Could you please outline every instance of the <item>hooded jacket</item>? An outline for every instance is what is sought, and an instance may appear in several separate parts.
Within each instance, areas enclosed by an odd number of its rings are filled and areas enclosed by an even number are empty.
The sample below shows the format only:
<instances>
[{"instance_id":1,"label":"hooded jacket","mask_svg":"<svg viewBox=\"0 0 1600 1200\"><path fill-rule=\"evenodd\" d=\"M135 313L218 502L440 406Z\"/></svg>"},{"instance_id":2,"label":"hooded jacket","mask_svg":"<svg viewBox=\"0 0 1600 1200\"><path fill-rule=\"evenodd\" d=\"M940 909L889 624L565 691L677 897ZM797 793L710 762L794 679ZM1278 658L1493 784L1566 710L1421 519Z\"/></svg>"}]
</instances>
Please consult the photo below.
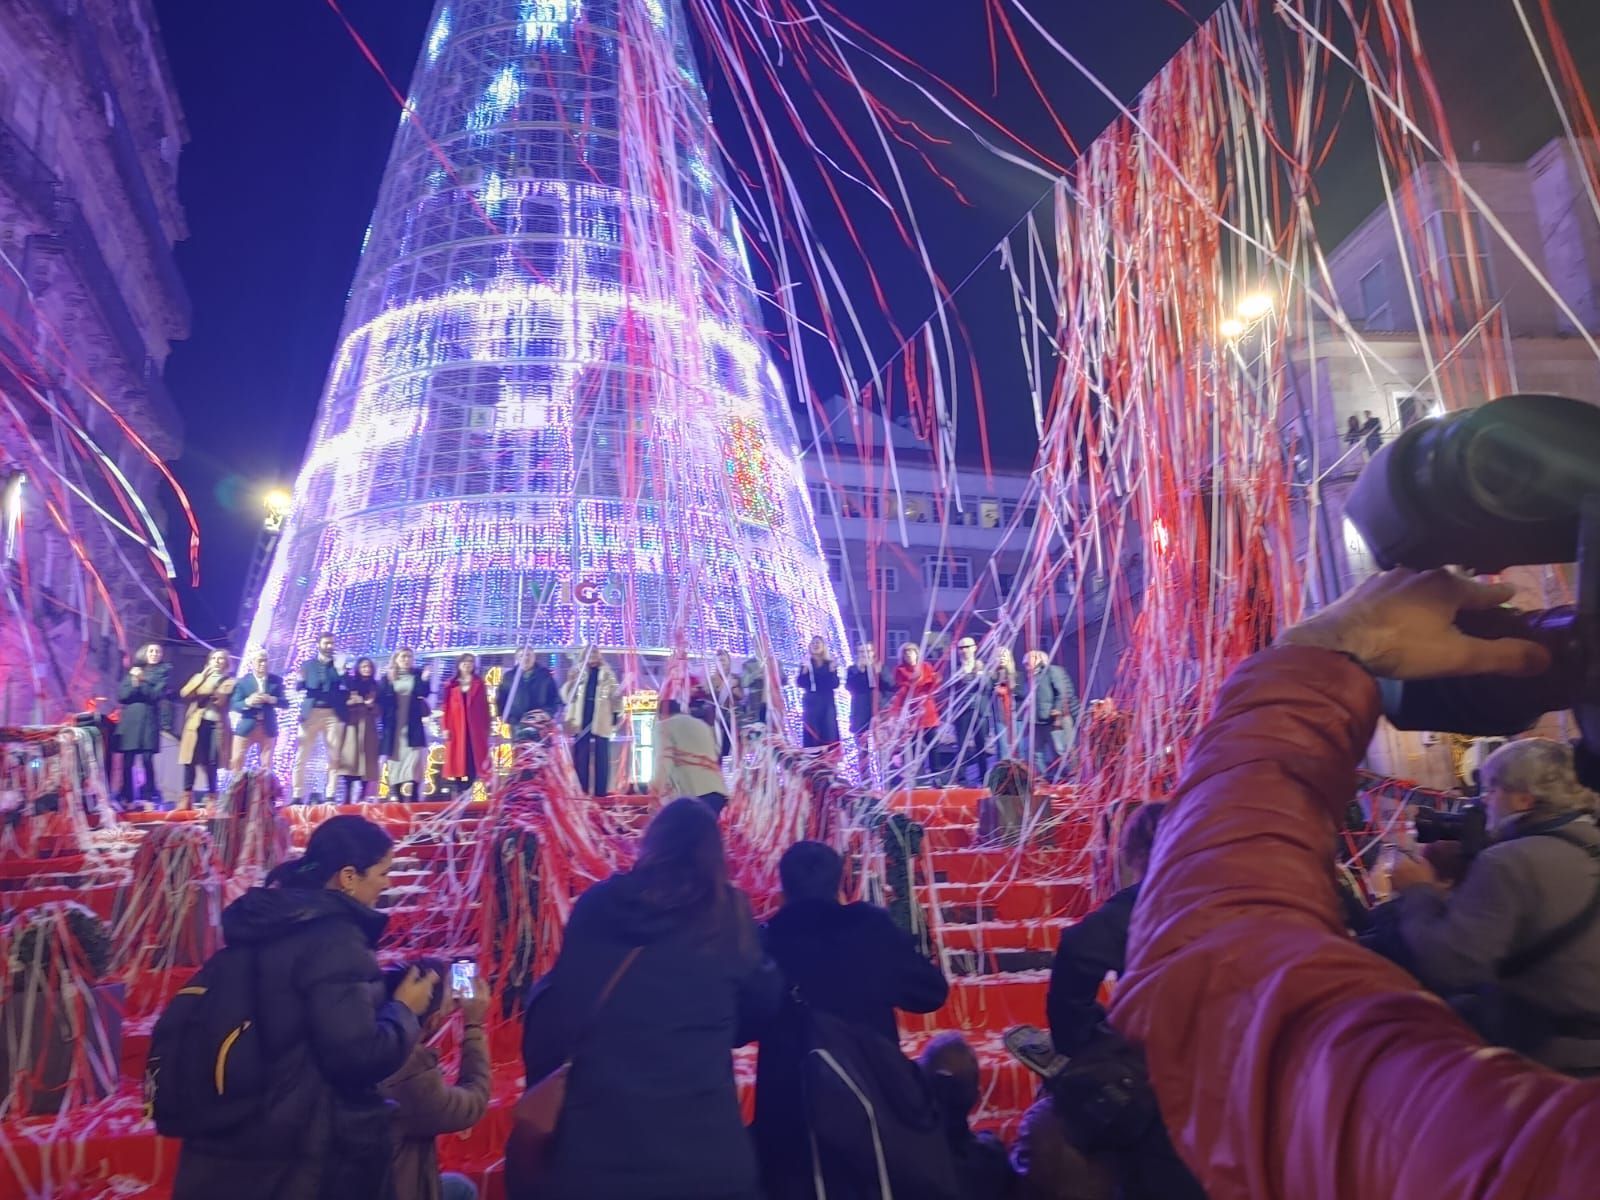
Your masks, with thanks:
<instances>
[{"instance_id":1,"label":"hooded jacket","mask_svg":"<svg viewBox=\"0 0 1600 1200\"><path fill-rule=\"evenodd\" d=\"M763 961L747 899L731 887L710 913L690 914L653 905L636 873L625 873L593 885L573 906L559 958L551 971L533 986L525 1018L523 1051L527 1080L535 1083L574 1056L543 1200L662 1200L679 1197L752 1199L758 1194L755 1156L741 1114L732 1067L732 1049L752 1039L775 1011L781 994L781 980ZM644 947L602 1009L596 1010L596 1000L631 948Z\"/></svg>"},{"instance_id":2,"label":"hooded jacket","mask_svg":"<svg viewBox=\"0 0 1600 1200\"><path fill-rule=\"evenodd\" d=\"M1600 1175L1600 1082L1567 1079L1506 1051L1492 1050L1405 971L1357 945L1344 931L1329 855L1337 820L1355 790L1355 767L1373 735L1379 710L1378 686L1353 660L1328 651L1298 647L1268 650L1243 663L1223 689L1214 716L1191 747L1184 779L1165 817L1131 927L1128 970L1113 999L1112 1022L1142 1046L1172 1141L1214 1200L1548 1200L1592 1196Z\"/></svg>"},{"instance_id":3,"label":"hooded jacket","mask_svg":"<svg viewBox=\"0 0 1600 1200\"><path fill-rule=\"evenodd\" d=\"M949 985L939 967L919 953L910 935L898 928L886 910L864 903L843 905L831 900L796 900L785 905L766 923L763 944L787 985L812 1006L898 1042L897 1010L922 1013L936 1011L947 999ZM801 1086L805 1047L800 1013L787 1004L761 1041L757 1073L755 1131L764 1177L773 1185L810 1176L811 1167Z\"/></svg>"},{"instance_id":4,"label":"hooded jacket","mask_svg":"<svg viewBox=\"0 0 1600 1200\"><path fill-rule=\"evenodd\" d=\"M442 1191L437 1149L437 1136L471 1129L487 1112L492 1082L486 1035L482 1025L466 1024L462 1037L459 1073L455 1086L446 1083L437 1049L419 1042L400 1071L386 1080L379 1090L393 1102L397 1143L394 1164L394 1200L439 1200Z\"/></svg>"},{"instance_id":5,"label":"hooded jacket","mask_svg":"<svg viewBox=\"0 0 1600 1200\"><path fill-rule=\"evenodd\" d=\"M387 917L332 889L253 888L223 912L222 927L227 945L255 947L260 990L256 1018L270 1072L267 1097L260 1118L218 1139L191 1139L182 1143L173 1200L332 1200L388 1200L392 1150L391 1117L376 1086L404 1063L419 1036L416 1018L403 1004L387 999L374 950Z\"/></svg>"}]
</instances>

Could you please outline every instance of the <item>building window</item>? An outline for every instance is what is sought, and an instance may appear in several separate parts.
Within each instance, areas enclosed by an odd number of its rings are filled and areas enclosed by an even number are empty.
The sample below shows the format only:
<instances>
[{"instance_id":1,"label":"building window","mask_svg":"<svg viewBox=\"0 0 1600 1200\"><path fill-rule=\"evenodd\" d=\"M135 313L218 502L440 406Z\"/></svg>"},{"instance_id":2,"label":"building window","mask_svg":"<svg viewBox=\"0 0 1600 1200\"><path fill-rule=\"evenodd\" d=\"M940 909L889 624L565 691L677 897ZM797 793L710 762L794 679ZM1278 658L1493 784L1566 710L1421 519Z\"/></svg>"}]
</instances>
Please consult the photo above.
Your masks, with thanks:
<instances>
[{"instance_id":1,"label":"building window","mask_svg":"<svg viewBox=\"0 0 1600 1200\"><path fill-rule=\"evenodd\" d=\"M903 628L892 628L887 631L886 638L886 645L879 648L879 660L891 667L899 663L901 648L907 644L916 642L910 631Z\"/></svg>"},{"instance_id":2,"label":"building window","mask_svg":"<svg viewBox=\"0 0 1600 1200\"><path fill-rule=\"evenodd\" d=\"M824 554L830 580L836 584L843 582L843 560L842 553L835 549L825 549Z\"/></svg>"},{"instance_id":3,"label":"building window","mask_svg":"<svg viewBox=\"0 0 1600 1200\"><path fill-rule=\"evenodd\" d=\"M1390 310L1383 262L1379 262L1363 275L1359 284L1364 326L1369 329L1386 330L1391 327Z\"/></svg>"},{"instance_id":4,"label":"building window","mask_svg":"<svg viewBox=\"0 0 1600 1200\"><path fill-rule=\"evenodd\" d=\"M1009 597L1015 584L1016 577L1015 573L999 573L997 578L999 595L1003 599Z\"/></svg>"},{"instance_id":5,"label":"building window","mask_svg":"<svg viewBox=\"0 0 1600 1200\"><path fill-rule=\"evenodd\" d=\"M983 500L979 506L979 524L984 528L991 529L999 527L1001 520L1001 503L996 500Z\"/></svg>"},{"instance_id":6,"label":"building window","mask_svg":"<svg viewBox=\"0 0 1600 1200\"><path fill-rule=\"evenodd\" d=\"M1424 225L1425 271L1433 277L1446 300L1454 304L1473 287L1473 273L1475 269L1477 285L1486 298L1494 299L1495 291L1489 249L1488 230L1480 215L1473 211L1464 222L1462 212L1440 211L1429 216ZM1471 231L1471 247L1467 244L1469 227Z\"/></svg>"},{"instance_id":7,"label":"building window","mask_svg":"<svg viewBox=\"0 0 1600 1200\"><path fill-rule=\"evenodd\" d=\"M822 517L831 516L833 512L832 498L828 488L823 485L817 485L810 489L814 511L817 516Z\"/></svg>"},{"instance_id":8,"label":"building window","mask_svg":"<svg viewBox=\"0 0 1600 1200\"><path fill-rule=\"evenodd\" d=\"M899 591L898 576L898 570L893 567L881 567L876 568L876 582L877 590L881 592L892 593Z\"/></svg>"},{"instance_id":9,"label":"building window","mask_svg":"<svg viewBox=\"0 0 1600 1200\"><path fill-rule=\"evenodd\" d=\"M942 556L927 556L923 564L925 586L932 588L944 588L969 589L972 585L972 560L968 557Z\"/></svg>"}]
</instances>

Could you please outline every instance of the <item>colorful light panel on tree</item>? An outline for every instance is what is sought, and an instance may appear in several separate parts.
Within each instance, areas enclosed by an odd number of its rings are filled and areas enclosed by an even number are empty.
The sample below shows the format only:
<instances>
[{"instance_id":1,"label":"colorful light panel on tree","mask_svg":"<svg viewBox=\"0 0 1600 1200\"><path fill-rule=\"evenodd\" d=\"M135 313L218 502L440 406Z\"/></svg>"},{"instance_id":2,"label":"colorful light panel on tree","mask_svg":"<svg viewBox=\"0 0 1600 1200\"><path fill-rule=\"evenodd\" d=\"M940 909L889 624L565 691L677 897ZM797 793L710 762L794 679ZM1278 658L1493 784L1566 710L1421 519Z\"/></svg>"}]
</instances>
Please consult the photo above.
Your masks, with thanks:
<instances>
[{"instance_id":1,"label":"colorful light panel on tree","mask_svg":"<svg viewBox=\"0 0 1600 1200\"><path fill-rule=\"evenodd\" d=\"M289 664L326 628L350 651L560 649L593 642L609 648L745 652L765 640L782 663L797 664L811 635L821 632L841 655L846 646L802 477L793 420L758 318L753 284L715 155L705 98L677 6L642 0L445 0L435 12L380 193L321 410L249 640Z\"/></svg>"}]
</instances>

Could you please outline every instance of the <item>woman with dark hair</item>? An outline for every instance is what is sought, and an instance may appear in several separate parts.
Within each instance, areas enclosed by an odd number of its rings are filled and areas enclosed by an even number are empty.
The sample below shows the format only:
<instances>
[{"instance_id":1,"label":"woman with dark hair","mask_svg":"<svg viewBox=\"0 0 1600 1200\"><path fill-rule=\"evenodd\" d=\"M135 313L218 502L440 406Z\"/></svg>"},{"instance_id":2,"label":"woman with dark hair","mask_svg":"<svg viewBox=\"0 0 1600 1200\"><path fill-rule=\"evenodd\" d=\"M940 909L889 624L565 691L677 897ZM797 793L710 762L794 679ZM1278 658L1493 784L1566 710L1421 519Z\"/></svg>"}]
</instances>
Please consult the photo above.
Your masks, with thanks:
<instances>
[{"instance_id":1,"label":"woman with dark hair","mask_svg":"<svg viewBox=\"0 0 1600 1200\"><path fill-rule=\"evenodd\" d=\"M375 949L388 918L374 907L388 886L393 842L383 829L358 815L331 817L314 830L303 855L274 868L264 887L252 888L225 910L221 923L227 946L251 949L258 983L254 1021L268 1075L259 1116L219 1137L186 1139L181 1145L173 1200L322 1200L387 1200L393 1147L390 1114L376 1087L404 1064L419 1035L418 1017L429 1006L438 977L413 968L387 1001Z\"/></svg>"},{"instance_id":2,"label":"woman with dark hair","mask_svg":"<svg viewBox=\"0 0 1600 1200\"><path fill-rule=\"evenodd\" d=\"M486 684L476 670L476 660L474 654L464 653L457 659L457 673L444 684L441 694L442 722L446 739L442 777L458 792L470 792L475 782L489 773L489 746L490 716Z\"/></svg>"},{"instance_id":3,"label":"woman with dark hair","mask_svg":"<svg viewBox=\"0 0 1600 1200\"><path fill-rule=\"evenodd\" d=\"M345 680L345 706L341 721L336 766L341 802L365 800L379 778L378 683L374 659L361 657Z\"/></svg>"},{"instance_id":4,"label":"woman with dark hair","mask_svg":"<svg viewBox=\"0 0 1600 1200\"><path fill-rule=\"evenodd\" d=\"M730 1050L752 1039L777 1010L783 984L763 959L747 898L729 884L716 817L701 801L684 797L660 809L646 830L635 867L592 886L572 908L558 962L532 989L525 1018L523 1050L527 1080L537 1082L571 1059L567 1095L539 1200L677 1200L752 1200L760 1195L755 1155L741 1117ZM625 969L604 1005L596 1003L619 966Z\"/></svg>"},{"instance_id":5,"label":"woman with dark hair","mask_svg":"<svg viewBox=\"0 0 1600 1200\"><path fill-rule=\"evenodd\" d=\"M166 703L172 696L170 664L163 662L164 650L160 643L149 643L136 653L117 691L120 708L116 729L116 746L120 753L122 775L118 803L125 811L134 807L133 769L136 759L144 771L140 797L146 805L160 806L163 802L155 776L154 759L159 749L162 729L171 725Z\"/></svg>"}]
</instances>

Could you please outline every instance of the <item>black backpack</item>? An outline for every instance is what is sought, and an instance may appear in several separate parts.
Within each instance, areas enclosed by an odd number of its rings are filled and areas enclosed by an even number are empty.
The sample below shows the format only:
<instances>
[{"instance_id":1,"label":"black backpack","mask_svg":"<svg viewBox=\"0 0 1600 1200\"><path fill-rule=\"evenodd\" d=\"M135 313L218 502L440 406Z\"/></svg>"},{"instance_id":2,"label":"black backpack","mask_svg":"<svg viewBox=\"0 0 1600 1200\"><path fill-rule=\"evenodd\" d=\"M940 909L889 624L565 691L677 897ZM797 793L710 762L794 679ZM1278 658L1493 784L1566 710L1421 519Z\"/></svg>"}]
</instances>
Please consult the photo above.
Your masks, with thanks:
<instances>
[{"instance_id":1,"label":"black backpack","mask_svg":"<svg viewBox=\"0 0 1600 1200\"><path fill-rule=\"evenodd\" d=\"M905 1057L896 1041L796 1000L804 1031L806 1056L803 1075L806 1121L816 1164L827 1175L846 1174L854 1184L876 1186L880 1200L959 1200L959 1189L942 1116L930 1086L917 1065Z\"/></svg>"},{"instance_id":2,"label":"black backpack","mask_svg":"<svg viewBox=\"0 0 1600 1200\"><path fill-rule=\"evenodd\" d=\"M159 1133L174 1139L221 1136L253 1119L262 1109L267 1085L266 1059L257 1022L258 954L251 948L226 948L214 954L170 1000L154 1027L144 1078L145 1114L153 1120Z\"/></svg>"}]
</instances>

